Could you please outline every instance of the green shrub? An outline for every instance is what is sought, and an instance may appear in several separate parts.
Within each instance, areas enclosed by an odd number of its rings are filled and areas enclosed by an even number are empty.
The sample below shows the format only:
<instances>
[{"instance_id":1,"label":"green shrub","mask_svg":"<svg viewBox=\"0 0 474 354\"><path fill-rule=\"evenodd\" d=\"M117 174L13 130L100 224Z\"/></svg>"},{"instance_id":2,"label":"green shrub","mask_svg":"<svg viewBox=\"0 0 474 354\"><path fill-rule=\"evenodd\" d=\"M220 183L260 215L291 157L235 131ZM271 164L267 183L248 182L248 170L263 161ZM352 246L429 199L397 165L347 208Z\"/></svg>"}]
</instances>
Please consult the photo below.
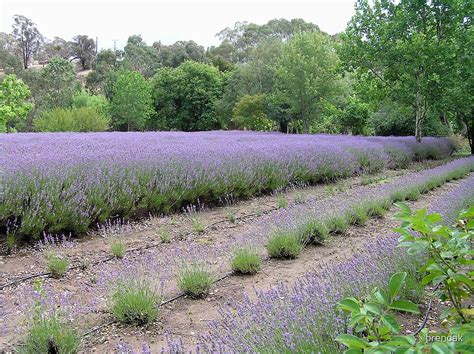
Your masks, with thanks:
<instances>
[{"instance_id":1,"label":"green shrub","mask_svg":"<svg viewBox=\"0 0 474 354\"><path fill-rule=\"evenodd\" d=\"M28 354L47 353L65 353L70 354L79 352L80 339L75 330L70 327L67 323L61 320L58 316L54 317L43 317L34 319L28 330L28 333L25 341L18 349L18 353Z\"/></svg>"},{"instance_id":2,"label":"green shrub","mask_svg":"<svg viewBox=\"0 0 474 354\"><path fill-rule=\"evenodd\" d=\"M313 243L321 243L328 238L329 234L329 230L324 222L317 220L310 220L305 223L299 231L300 239L304 241L304 243L308 244Z\"/></svg>"},{"instance_id":3,"label":"green shrub","mask_svg":"<svg viewBox=\"0 0 474 354\"><path fill-rule=\"evenodd\" d=\"M230 211L232 212L229 212L227 216L228 216L228 220L232 223L235 223L236 221L236 215L234 211Z\"/></svg>"},{"instance_id":4,"label":"green shrub","mask_svg":"<svg viewBox=\"0 0 474 354\"><path fill-rule=\"evenodd\" d=\"M328 228L330 233L338 234L342 234L346 232L349 227L349 217L345 216L333 216L328 219L327 224L326 224Z\"/></svg>"},{"instance_id":5,"label":"green shrub","mask_svg":"<svg viewBox=\"0 0 474 354\"><path fill-rule=\"evenodd\" d=\"M368 202L365 208L366 208L366 212L369 217L381 217L385 214L387 210L387 206L386 202L384 200L380 201L372 201Z\"/></svg>"},{"instance_id":6,"label":"green shrub","mask_svg":"<svg viewBox=\"0 0 474 354\"><path fill-rule=\"evenodd\" d=\"M122 259L126 252L126 246L124 243L117 241L113 241L110 246L111 252L116 258Z\"/></svg>"},{"instance_id":7,"label":"green shrub","mask_svg":"<svg viewBox=\"0 0 474 354\"><path fill-rule=\"evenodd\" d=\"M367 208L363 205L358 205L353 208L350 212L348 212L349 223L353 225L357 225L361 226L366 224L369 218L368 214L367 213Z\"/></svg>"},{"instance_id":8,"label":"green shrub","mask_svg":"<svg viewBox=\"0 0 474 354\"><path fill-rule=\"evenodd\" d=\"M34 120L34 125L36 130L42 132L89 132L104 131L108 129L109 125L109 118L99 113L93 108L82 107L80 108L72 108L68 109L60 108L56 108L50 111L43 112L39 117Z\"/></svg>"},{"instance_id":9,"label":"green shrub","mask_svg":"<svg viewBox=\"0 0 474 354\"><path fill-rule=\"evenodd\" d=\"M160 232L160 239L162 243L170 243L171 241L171 237L169 232L168 229L162 229Z\"/></svg>"},{"instance_id":10,"label":"green shrub","mask_svg":"<svg viewBox=\"0 0 474 354\"><path fill-rule=\"evenodd\" d=\"M233 257L231 261L231 267L234 272L240 274L254 274L258 272L260 268L261 264L261 259L256 250L249 248L243 248L235 251Z\"/></svg>"},{"instance_id":11,"label":"green shrub","mask_svg":"<svg viewBox=\"0 0 474 354\"><path fill-rule=\"evenodd\" d=\"M278 230L271 235L266 245L267 251L271 258L286 259L292 259L297 258L303 249L304 248L304 244L299 236L295 233L289 232L291 231Z\"/></svg>"},{"instance_id":12,"label":"green shrub","mask_svg":"<svg viewBox=\"0 0 474 354\"><path fill-rule=\"evenodd\" d=\"M288 207L288 200L283 196L278 196L277 199L277 206L280 210L280 208L284 208Z\"/></svg>"},{"instance_id":13,"label":"green shrub","mask_svg":"<svg viewBox=\"0 0 474 354\"><path fill-rule=\"evenodd\" d=\"M191 219L192 223L192 228L193 232L198 233L202 233L205 231L205 227L201 220L198 218L193 218Z\"/></svg>"},{"instance_id":14,"label":"green shrub","mask_svg":"<svg viewBox=\"0 0 474 354\"><path fill-rule=\"evenodd\" d=\"M208 294L211 287L213 283L212 277L210 272L205 266L198 264L191 264L183 267L183 269L179 272L178 277L178 287L188 296L192 298L203 298Z\"/></svg>"},{"instance_id":15,"label":"green shrub","mask_svg":"<svg viewBox=\"0 0 474 354\"><path fill-rule=\"evenodd\" d=\"M61 278L66 272L68 268L68 260L59 256L54 253L51 252L46 255L47 259L47 263L48 269L51 274L54 278Z\"/></svg>"},{"instance_id":16,"label":"green shrub","mask_svg":"<svg viewBox=\"0 0 474 354\"><path fill-rule=\"evenodd\" d=\"M122 323L140 326L148 324L154 321L157 317L159 313L159 306L161 302L161 298L151 287L145 280L135 280L128 282L122 281L117 284L116 288L111 297L111 307L110 309L116 320Z\"/></svg>"},{"instance_id":17,"label":"green shrub","mask_svg":"<svg viewBox=\"0 0 474 354\"><path fill-rule=\"evenodd\" d=\"M92 95L89 91L85 90L81 90L75 94L72 99L72 106L75 108L84 108L82 107L94 109L96 112L105 117L110 117L110 106L105 96L101 95Z\"/></svg>"}]
</instances>

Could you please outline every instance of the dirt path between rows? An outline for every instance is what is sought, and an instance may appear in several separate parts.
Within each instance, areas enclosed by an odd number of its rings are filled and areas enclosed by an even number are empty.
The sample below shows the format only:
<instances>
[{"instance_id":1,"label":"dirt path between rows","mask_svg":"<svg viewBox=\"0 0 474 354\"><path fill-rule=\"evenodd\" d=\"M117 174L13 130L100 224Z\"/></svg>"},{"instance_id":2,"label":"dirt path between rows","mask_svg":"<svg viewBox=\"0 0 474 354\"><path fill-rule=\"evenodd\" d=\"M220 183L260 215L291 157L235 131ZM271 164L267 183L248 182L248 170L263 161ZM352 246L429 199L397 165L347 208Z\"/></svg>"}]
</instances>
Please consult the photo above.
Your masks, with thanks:
<instances>
[{"instance_id":1,"label":"dirt path between rows","mask_svg":"<svg viewBox=\"0 0 474 354\"><path fill-rule=\"evenodd\" d=\"M110 352L115 351L121 340L132 345L136 348L140 348L143 343L149 343L152 352L158 352L166 343L165 333L171 334L175 337L182 337L184 344L190 350L196 343L198 335L208 333L208 322L219 319L218 309L223 306L242 299L244 295L255 297L255 291L267 290L280 282L291 284L310 270L316 269L324 262L346 259L362 248L367 241L380 235L388 234L400 223L392 217L397 210L393 206L384 218L370 219L364 227L351 227L345 235L333 237L325 246L314 246L306 248L298 259L282 261L271 260L265 261L260 272L254 276L232 276L214 285L209 296L202 300L195 300L183 298L163 307L159 321L145 328L125 327L116 323L106 327L89 338L84 344L84 352ZM427 207L437 198L447 193L458 186L460 182L454 181L445 184L441 187L422 196L418 201L408 203L412 208L417 209Z\"/></svg>"}]
</instances>

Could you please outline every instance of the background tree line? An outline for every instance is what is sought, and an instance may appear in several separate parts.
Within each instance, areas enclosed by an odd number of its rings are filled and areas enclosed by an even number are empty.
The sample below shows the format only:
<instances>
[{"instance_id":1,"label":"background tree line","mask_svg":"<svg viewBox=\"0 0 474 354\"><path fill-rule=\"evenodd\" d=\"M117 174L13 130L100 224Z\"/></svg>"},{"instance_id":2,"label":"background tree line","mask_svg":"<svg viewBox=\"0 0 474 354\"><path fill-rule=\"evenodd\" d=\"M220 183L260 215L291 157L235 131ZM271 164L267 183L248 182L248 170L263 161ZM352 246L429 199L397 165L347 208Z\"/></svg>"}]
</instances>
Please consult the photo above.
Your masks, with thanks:
<instances>
[{"instance_id":1,"label":"background tree line","mask_svg":"<svg viewBox=\"0 0 474 354\"><path fill-rule=\"evenodd\" d=\"M22 108L13 113L15 104L11 103L10 113L2 115L4 130L123 130L181 130L188 131L222 129L276 130L291 133L329 133L391 135L415 135L418 140L427 135L466 134L472 146L474 131L472 25L473 3L466 0L397 1L385 0L358 0L355 5L356 12L343 33L333 36L326 34L314 24L298 19L274 19L263 25L240 22L217 33L221 44L206 49L193 41L180 41L168 46L158 41L149 45L138 35L130 36L122 51L104 50L96 53L94 40L80 34L69 41L59 38L45 40L32 20L15 15L12 33L0 35L0 67L9 79L4 79L10 87L17 85L22 93L17 100ZM78 82L76 71L90 69L83 83ZM33 59L46 64L44 68L28 68Z\"/></svg>"}]
</instances>

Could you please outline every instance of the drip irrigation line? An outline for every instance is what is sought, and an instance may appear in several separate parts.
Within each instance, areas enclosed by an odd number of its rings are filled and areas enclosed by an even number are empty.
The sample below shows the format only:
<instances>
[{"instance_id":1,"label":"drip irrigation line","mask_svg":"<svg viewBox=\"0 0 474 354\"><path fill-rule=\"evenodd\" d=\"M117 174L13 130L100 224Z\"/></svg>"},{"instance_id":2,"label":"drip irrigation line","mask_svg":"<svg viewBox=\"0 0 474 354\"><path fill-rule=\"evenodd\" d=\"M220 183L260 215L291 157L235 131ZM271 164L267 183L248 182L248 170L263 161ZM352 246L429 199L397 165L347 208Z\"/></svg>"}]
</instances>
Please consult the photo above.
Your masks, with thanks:
<instances>
[{"instance_id":1,"label":"drip irrigation line","mask_svg":"<svg viewBox=\"0 0 474 354\"><path fill-rule=\"evenodd\" d=\"M424 319L422 323L415 333L412 335L416 336L417 335L423 330L427 323L430 311L431 311L432 303L434 297L434 293L438 290L441 284L440 282L434 289L433 292L432 296L430 298L427 309L425 314Z\"/></svg>"}]
</instances>

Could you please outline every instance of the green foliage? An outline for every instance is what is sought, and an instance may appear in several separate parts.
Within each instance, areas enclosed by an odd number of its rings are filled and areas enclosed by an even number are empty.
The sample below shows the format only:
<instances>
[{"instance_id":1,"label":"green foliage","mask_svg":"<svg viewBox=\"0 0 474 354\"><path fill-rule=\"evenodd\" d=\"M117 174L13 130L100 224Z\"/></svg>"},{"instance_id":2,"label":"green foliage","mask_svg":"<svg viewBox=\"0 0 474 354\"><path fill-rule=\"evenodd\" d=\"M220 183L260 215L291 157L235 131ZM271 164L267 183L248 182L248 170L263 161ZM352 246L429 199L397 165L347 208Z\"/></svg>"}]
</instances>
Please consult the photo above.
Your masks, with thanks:
<instances>
[{"instance_id":1,"label":"green foliage","mask_svg":"<svg viewBox=\"0 0 474 354\"><path fill-rule=\"evenodd\" d=\"M441 300L450 302L453 307L442 315L461 323L469 323L468 306L463 302L471 297L474 285L468 266L472 264L471 258L472 254L471 245L474 232L474 206L459 215L457 227L453 228L439 224L442 217L438 214L429 214L423 209L413 213L406 204L397 204L400 210L397 216L404 223L396 231L402 235L400 239L400 246L407 248L407 252L411 255L428 254L428 261L419 271L426 274L422 281L424 285L429 284L437 288Z\"/></svg>"},{"instance_id":2,"label":"green foliage","mask_svg":"<svg viewBox=\"0 0 474 354\"><path fill-rule=\"evenodd\" d=\"M47 353L71 354L79 352L80 342L80 338L76 332L64 319L59 312L46 313L42 303L44 290L41 282L36 282L34 285L36 291L39 296L36 301L32 320L29 326L27 335L23 343L17 349L19 353L26 354Z\"/></svg>"},{"instance_id":3,"label":"green foliage","mask_svg":"<svg viewBox=\"0 0 474 354\"><path fill-rule=\"evenodd\" d=\"M326 223L327 227L328 228L330 233L338 234L342 234L346 232L349 227L349 217L345 215L336 215L329 218Z\"/></svg>"},{"instance_id":4,"label":"green foliage","mask_svg":"<svg viewBox=\"0 0 474 354\"><path fill-rule=\"evenodd\" d=\"M449 101L448 97L464 97L452 87L465 87L464 81L473 73L463 76L461 67L472 68L472 60L461 62L457 59L473 53L462 46L473 41L469 38L470 26L465 25L466 14L473 11L467 1L437 2L427 2L405 1L397 2L377 0L372 4L364 0L358 0L355 7L355 13L342 37L342 44L339 49L340 56L347 69L354 71L363 79L372 90L382 92L378 99L389 99L411 107L415 134L417 141L421 140L423 123L431 116L441 117L448 107L453 111L459 111L453 101ZM391 120L390 124L400 124L395 120Z\"/></svg>"},{"instance_id":5,"label":"green foliage","mask_svg":"<svg viewBox=\"0 0 474 354\"><path fill-rule=\"evenodd\" d=\"M203 233L205 230L205 226L202 222L200 218L196 217L191 219L192 224L192 228L193 232L198 233Z\"/></svg>"},{"instance_id":6,"label":"green foliage","mask_svg":"<svg viewBox=\"0 0 474 354\"><path fill-rule=\"evenodd\" d=\"M168 229L164 228L160 231L160 241L163 243L170 243L171 241L171 237L169 232Z\"/></svg>"},{"instance_id":7,"label":"green foliage","mask_svg":"<svg viewBox=\"0 0 474 354\"><path fill-rule=\"evenodd\" d=\"M82 108L71 108L67 109L61 108L56 108L50 111L43 112L39 117L34 120L34 125L36 130L42 132L94 132L107 130L109 126L109 118L101 114L93 108L80 107Z\"/></svg>"},{"instance_id":8,"label":"green foliage","mask_svg":"<svg viewBox=\"0 0 474 354\"><path fill-rule=\"evenodd\" d=\"M30 95L30 91L28 87L21 79L17 79L15 74L5 76L0 84L0 133L5 132L9 129L14 128L16 124L27 116L32 107L30 103L24 102Z\"/></svg>"},{"instance_id":9,"label":"green foliage","mask_svg":"<svg viewBox=\"0 0 474 354\"><path fill-rule=\"evenodd\" d=\"M205 265L198 264L194 264L186 265L179 272L177 281L178 283L178 287L188 296L195 299L206 297L213 283L212 275Z\"/></svg>"},{"instance_id":10,"label":"green foliage","mask_svg":"<svg viewBox=\"0 0 474 354\"><path fill-rule=\"evenodd\" d=\"M269 119L265 111L265 95L261 94L256 95L243 95L236 104L233 110L233 116L232 121L237 128L259 131L268 131L273 130L275 125L273 121Z\"/></svg>"},{"instance_id":11,"label":"green foliage","mask_svg":"<svg viewBox=\"0 0 474 354\"><path fill-rule=\"evenodd\" d=\"M261 259L256 250L249 248L242 248L235 251L233 257L231 261L231 267L234 272L240 274L256 274L260 270L261 264Z\"/></svg>"},{"instance_id":12,"label":"green foliage","mask_svg":"<svg viewBox=\"0 0 474 354\"><path fill-rule=\"evenodd\" d=\"M124 243L117 241L113 241L111 244L110 248L111 252L115 257L120 259L123 258L127 250L126 246Z\"/></svg>"},{"instance_id":13,"label":"green foliage","mask_svg":"<svg viewBox=\"0 0 474 354\"><path fill-rule=\"evenodd\" d=\"M146 325L152 322L158 317L161 300L160 296L152 288L145 280L130 280L128 281L119 281L111 297L111 305L110 310L116 320L122 323L140 326Z\"/></svg>"},{"instance_id":14,"label":"green foliage","mask_svg":"<svg viewBox=\"0 0 474 354\"><path fill-rule=\"evenodd\" d=\"M280 194L277 198L277 206L279 209L283 208L287 208L288 206L288 200L285 196L281 195Z\"/></svg>"},{"instance_id":15,"label":"green foliage","mask_svg":"<svg viewBox=\"0 0 474 354\"><path fill-rule=\"evenodd\" d=\"M79 90L80 86L72 66L70 62L64 59L55 57L49 63L41 72L40 93L35 99L35 105L41 110L48 110L59 107L70 107L74 93Z\"/></svg>"},{"instance_id":16,"label":"green foliage","mask_svg":"<svg viewBox=\"0 0 474 354\"><path fill-rule=\"evenodd\" d=\"M402 272L392 275L387 289L383 289L375 288L366 299L358 299L351 297L341 300L338 304L338 308L349 314L349 326L352 330L354 334L342 334L337 336L336 340L349 348L345 353L380 352L392 352L401 344L410 347L415 343L415 337L410 335L404 336L400 335L401 329L396 319L390 312L399 311L419 314L419 308L412 301L398 299L399 292L402 288L407 274Z\"/></svg>"},{"instance_id":17,"label":"green foliage","mask_svg":"<svg viewBox=\"0 0 474 354\"><path fill-rule=\"evenodd\" d=\"M276 77L277 95L280 101L288 105L303 125L303 131L307 134L311 122L317 115L322 106L322 102L330 99L337 90L337 83L339 79L336 70L338 59L332 47L330 40L324 35L314 32L296 34L283 48L283 52L277 64Z\"/></svg>"},{"instance_id":18,"label":"green foliage","mask_svg":"<svg viewBox=\"0 0 474 354\"><path fill-rule=\"evenodd\" d=\"M214 67L206 64L188 61L175 68L161 68L153 78L153 96L157 114L152 126L155 128L169 130L173 129L187 131L220 129L224 123L219 120L215 110L217 101L222 96L223 80L223 75Z\"/></svg>"},{"instance_id":19,"label":"green foliage","mask_svg":"<svg viewBox=\"0 0 474 354\"><path fill-rule=\"evenodd\" d=\"M96 112L104 117L110 117L110 105L105 96L101 95L94 95L86 90L82 90L76 93L75 93L72 99L72 108L80 108L84 107L94 109Z\"/></svg>"},{"instance_id":20,"label":"green foliage","mask_svg":"<svg viewBox=\"0 0 474 354\"><path fill-rule=\"evenodd\" d=\"M96 53L96 45L93 39L88 37L87 35L78 35L73 38L73 40L69 45L70 50L70 54L80 61L81 66L83 70L89 69L92 61Z\"/></svg>"},{"instance_id":21,"label":"green foliage","mask_svg":"<svg viewBox=\"0 0 474 354\"><path fill-rule=\"evenodd\" d=\"M271 258L284 259L293 259L298 257L304 247L304 242L301 238L297 233L283 230L277 230L270 236L267 242L266 247L268 253Z\"/></svg>"},{"instance_id":22,"label":"green foliage","mask_svg":"<svg viewBox=\"0 0 474 354\"><path fill-rule=\"evenodd\" d=\"M113 87L113 95L111 103L111 109L113 126L118 129L130 131L133 130L144 130L146 127L153 112L151 89L150 83L138 72L125 70L120 73Z\"/></svg>"},{"instance_id":23,"label":"green foliage","mask_svg":"<svg viewBox=\"0 0 474 354\"><path fill-rule=\"evenodd\" d=\"M304 243L307 244L315 243L322 244L329 236L329 230L325 222L313 219L310 219L298 230L301 240L304 240Z\"/></svg>"},{"instance_id":24,"label":"green foliage","mask_svg":"<svg viewBox=\"0 0 474 354\"><path fill-rule=\"evenodd\" d=\"M54 278L60 278L66 273L68 269L69 263L66 258L61 257L56 254L52 252L46 253L48 271L49 271Z\"/></svg>"},{"instance_id":25,"label":"green foliage","mask_svg":"<svg viewBox=\"0 0 474 354\"><path fill-rule=\"evenodd\" d=\"M351 99L349 103L342 112L339 117L339 122L341 129L343 133L350 133L354 135L366 135L368 132L369 108L368 105L361 102L355 99Z\"/></svg>"},{"instance_id":26,"label":"green foliage","mask_svg":"<svg viewBox=\"0 0 474 354\"><path fill-rule=\"evenodd\" d=\"M137 71L147 78L152 77L160 65L158 57L158 52L153 47L149 46L145 43L140 35L133 35L128 38L127 43L124 48L124 67L133 71Z\"/></svg>"}]
</instances>

